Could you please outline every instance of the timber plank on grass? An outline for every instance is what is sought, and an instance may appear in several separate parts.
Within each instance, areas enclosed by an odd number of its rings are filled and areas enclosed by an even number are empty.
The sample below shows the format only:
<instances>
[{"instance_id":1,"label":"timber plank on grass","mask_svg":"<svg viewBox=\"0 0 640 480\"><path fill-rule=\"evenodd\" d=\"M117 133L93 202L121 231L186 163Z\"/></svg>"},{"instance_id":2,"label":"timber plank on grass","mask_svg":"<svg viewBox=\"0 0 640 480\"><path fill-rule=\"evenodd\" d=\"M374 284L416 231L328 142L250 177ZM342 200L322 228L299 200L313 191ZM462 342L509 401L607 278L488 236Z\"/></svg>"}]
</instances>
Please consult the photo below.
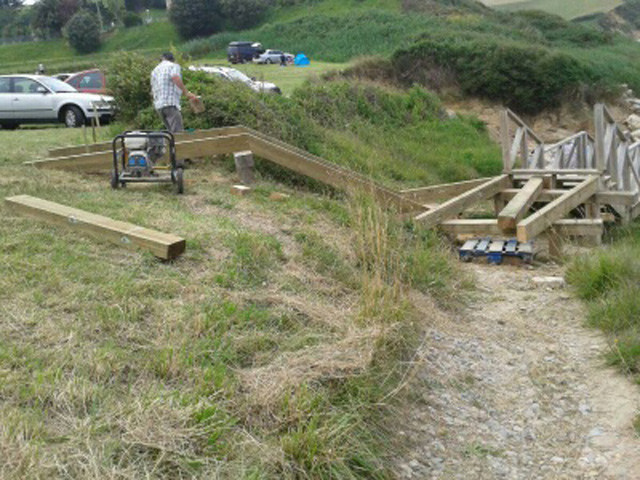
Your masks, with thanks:
<instances>
[{"instance_id":1,"label":"timber plank on grass","mask_svg":"<svg viewBox=\"0 0 640 480\"><path fill-rule=\"evenodd\" d=\"M6 198L6 202L13 211L29 217L47 221L52 224L81 231L101 240L107 240L118 245L130 248L141 248L150 252L161 259L170 260L176 258L186 250L186 242L183 238L149 229L70 207L27 195L20 195Z\"/></svg>"},{"instance_id":2,"label":"timber plank on grass","mask_svg":"<svg viewBox=\"0 0 640 480\"><path fill-rule=\"evenodd\" d=\"M222 154L229 154L249 149L248 134L236 134L232 135L181 141L176 144L176 150L178 158L198 158ZM24 163L28 165L43 168L89 172L111 170L113 163L113 152L107 151L38 160Z\"/></svg>"},{"instance_id":3,"label":"timber plank on grass","mask_svg":"<svg viewBox=\"0 0 640 480\"><path fill-rule=\"evenodd\" d=\"M369 193L378 200L387 204L392 205L400 212L412 212L423 209L422 205L409 199L402 197L399 193L380 184L363 175L313 155L298 148L265 136L256 132L249 131L250 150L257 156L308 177L336 188L347 191L354 189L362 190Z\"/></svg>"},{"instance_id":4,"label":"timber plank on grass","mask_svg":"<svg viewBox=\"0 0 640 480\"><path fill-rule=\"evenodd\" d=\"M244 127L240 126L227 127L211 129L199 130L192 132L184 132L174 134L176 143L183 141L187 141L224 136L234 135L244 133ZM48 157L51 158L65 157L90 153L96 153L100 152L111 151L112 147L112 141L85 145L62 147L48 150Z\"/></svg>"}]
</instances>

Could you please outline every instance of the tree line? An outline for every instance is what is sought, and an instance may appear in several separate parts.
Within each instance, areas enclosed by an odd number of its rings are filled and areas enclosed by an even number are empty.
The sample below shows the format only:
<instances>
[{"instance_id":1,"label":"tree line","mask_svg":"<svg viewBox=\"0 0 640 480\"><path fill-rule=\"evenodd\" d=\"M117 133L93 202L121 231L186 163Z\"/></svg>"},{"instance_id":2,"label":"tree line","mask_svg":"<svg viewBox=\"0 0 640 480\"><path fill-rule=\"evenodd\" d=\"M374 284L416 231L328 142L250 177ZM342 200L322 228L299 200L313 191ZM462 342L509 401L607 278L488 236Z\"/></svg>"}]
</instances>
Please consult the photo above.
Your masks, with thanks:
<instances>
[{"instance_id":1,"label":"tree line","mask_svg":"<svg viewBox=\"0 0 640 480\"><path fill-rule=\"evenodd\" d=\"M43 40L65 36L76 50L82 53L93 51L100 47L100 34L115 27L128 27L142 24L143 20L139 13L146 8L165 8L165 0L41 0L33 5L24 5L23 0L0 0L0 35L3 39L26 38Z\"/></svg>"}]
</instances>

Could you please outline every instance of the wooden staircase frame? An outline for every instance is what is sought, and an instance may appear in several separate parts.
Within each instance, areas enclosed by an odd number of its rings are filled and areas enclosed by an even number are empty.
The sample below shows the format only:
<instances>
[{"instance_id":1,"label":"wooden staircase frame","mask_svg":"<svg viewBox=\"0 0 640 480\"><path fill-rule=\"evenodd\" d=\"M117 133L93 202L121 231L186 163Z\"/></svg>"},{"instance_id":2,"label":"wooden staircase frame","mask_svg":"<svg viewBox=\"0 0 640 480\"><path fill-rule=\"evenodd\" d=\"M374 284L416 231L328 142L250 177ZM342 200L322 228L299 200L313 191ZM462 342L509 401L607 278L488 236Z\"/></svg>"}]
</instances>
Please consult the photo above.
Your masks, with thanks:
<instances>
[{"instance_id":1,"label":"wooden staircase frame","mask_svg":"<svg viewBox=\"0 0 640 480\"><path fill-rule=\"evenodd\" d=\"M377 199L400 213L413 215L416 222L431 228L438 228L452 236L478 236L515 237L522 242L529 242L543 235L549 238L550 244L561 245L563 237L586 238L593 244L600 244L604 230L603 212L612 212L623 225L640 215L640 142L630 142L605 105L599 104L594 108L595 138L586 132L580 132L552 145L547 145L523 120L510 110L504 110L501 116L501 139L503 172L501 176L399 191L392 190L364 176L249 128L236 126L176 135L176 150L182 158L194 158L245 151L251 151L258 157L341 190L365 189ZM79 172L105 171L111 168L112 161L111 142L51 150L48 158L26 163L34 167L61 169ZM495 219L466 219L463 214L487 201L494 201Z\"/></svg>"}]
</instances>

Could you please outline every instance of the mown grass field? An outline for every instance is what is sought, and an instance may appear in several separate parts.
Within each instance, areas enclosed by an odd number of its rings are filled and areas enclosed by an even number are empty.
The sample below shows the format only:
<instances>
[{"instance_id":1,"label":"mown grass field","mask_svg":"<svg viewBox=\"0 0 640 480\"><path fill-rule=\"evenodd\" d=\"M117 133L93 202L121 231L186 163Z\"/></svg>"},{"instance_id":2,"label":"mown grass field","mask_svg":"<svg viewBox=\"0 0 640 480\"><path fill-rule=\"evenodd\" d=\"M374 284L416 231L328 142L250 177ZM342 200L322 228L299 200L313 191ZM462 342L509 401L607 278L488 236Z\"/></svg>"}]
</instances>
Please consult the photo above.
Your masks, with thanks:
<instances>
[{"instance_id":1,"label":"mown grass field","mask_svg":"<svg viewBox=\"0 0 640 480\"><path fill-rule=\"evenodd\" d=\"M562 16L567 19L571 19L591 14L602 12L607 12L624 2L621 0L530 0L481 0L485 5L502 10L512 11L525 10L540 10Z\"/></svg>"},{"instance_id":2,"label":"mown grass field","mask_svg":"<svg viewBox=\"0 0 640 480\"><path fill-rule=\"evenodd\" d=\"M347 67L350 64L342 63L333 63L318 61L313 61L309 67L300 67L290 66L283 68L276 65L265 65L247 64L231 65L224 59L199 59L195 64L206 65L214 65L234 68L241 71L247 75L260 81L264 81L274 83L280 87L284 95L291 95L295 89L303 85L307 80L317 78L327 73L334 71L339 71Z\"/></svg>"}]
</instances>

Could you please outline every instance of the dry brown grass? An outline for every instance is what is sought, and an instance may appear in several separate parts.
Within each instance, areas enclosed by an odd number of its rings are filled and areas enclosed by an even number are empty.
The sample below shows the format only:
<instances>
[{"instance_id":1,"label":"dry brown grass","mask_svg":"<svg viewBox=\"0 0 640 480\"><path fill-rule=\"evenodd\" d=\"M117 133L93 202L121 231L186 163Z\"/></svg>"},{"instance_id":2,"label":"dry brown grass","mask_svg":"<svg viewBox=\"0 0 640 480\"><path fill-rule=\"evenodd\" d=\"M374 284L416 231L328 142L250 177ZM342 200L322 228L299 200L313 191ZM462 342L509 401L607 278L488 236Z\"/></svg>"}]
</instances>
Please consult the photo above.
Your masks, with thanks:
<instances>
[{"instance_id":1,"label":"dry brown grass","mask_svg":"<svg viewBox=\"0 0 640 480\"><path fill-rule=\"evenodd\" d=\"M20 149L5 155L0 195L29 194L187 237L187 253L174 263L162 263L150 257L14 215L2 204L0 274L0 479L37 478L350 478L352 458L361 459L361 478L381 478L386 475L369 422L371 403L393 387L392 381L376 385L374 372L384 366L384 379L403 372L389 352L389 344L406 343L401 326L414 317L409 303L404 261L398 254L400 237L388 214L369 201L360 199L347 208L341 201L279 186L292 195L285 203L268 200L274 185L262 180L250 197L241 200L227 194L234 179L219 163L203 162L191 172L188 194L177 198L167 189L156 187L111 192L106 178L26 169L19 163L44 152L47 135L51 145L68 143L79 134L60 129L53 132L0 132L0 139L13 143L20 134ZM240 268L250 276L237 276Z\"/></svg>"}]
</instances>

